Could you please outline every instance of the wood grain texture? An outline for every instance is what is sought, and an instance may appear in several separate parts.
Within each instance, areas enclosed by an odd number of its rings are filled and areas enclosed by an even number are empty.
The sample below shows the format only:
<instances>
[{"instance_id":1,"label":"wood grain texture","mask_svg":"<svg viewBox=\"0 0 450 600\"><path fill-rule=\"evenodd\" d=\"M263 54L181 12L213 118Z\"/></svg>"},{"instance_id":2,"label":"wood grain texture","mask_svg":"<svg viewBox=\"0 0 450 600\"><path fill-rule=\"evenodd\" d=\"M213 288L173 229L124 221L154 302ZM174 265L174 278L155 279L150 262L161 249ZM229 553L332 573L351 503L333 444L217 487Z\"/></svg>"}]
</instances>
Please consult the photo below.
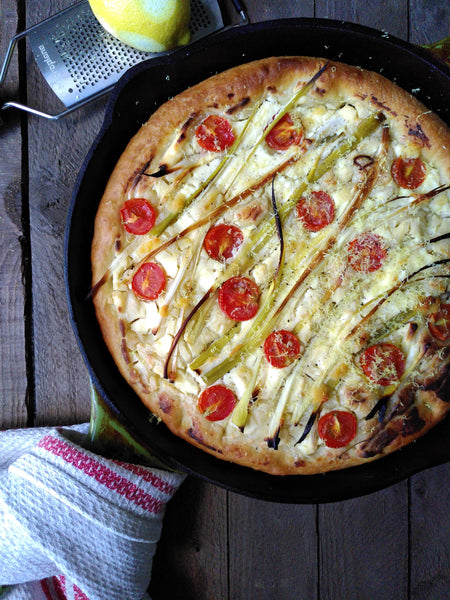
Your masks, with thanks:
<instances>
[{"instance_id":1,"label":"wood grain texture","mask_svg":"<svg viewBox=\"0 0 450 600\"><path fill-rule=\"evenodd\" d=\"M0 423L2 427L13 427L24 426L27 422L27 371L26 367L24 318L25 306L25 291L23 281L23 258L21 241L23 237L22 214L22 156L21 147L22 139L20 119L13 111L3 112L3 124L0 123L0 307L3 315L0 321ZM0 56L4 56L10 39L17 28L18 18L16 1L8 0L0 5ZM9 70L9 75L1 91L0 102L19 98L18 54L16 51Z\"/></svg>"},{"instance_id":2,"label":"wood grain texture","mask_svg":"<svg viewBox=\"0 0 450 600\"><path fill-rule=\"evenodd\" d=\"M408 598L408 502L407 483L403 482L380 492L360 498L334 504L321 506L319 510L320 556L320 597L329 600L339 600L343 598L356 598L360 600L387 599L391 598L404 599Z\"/></svg>"},{"instance_id":3,"label":"wood grain texture","mask_svg":"<svg viewBox=\"0 0 450 600\"><path fill-rule=\"evenodd\" d=\"M271 20L275 18L280 19L285 18L314 17L314 0L302 0L283 2L278 2L276 7L273 5L276 3L265 0L260 1L250 0L245 2L251 22L257 22Z\"/></svg>"},{"instance_id":4,"label":"wood grain texture","mask_svg":"<svg viewBox=\"0 0 450 600\"><path fill-rule=\"evenodd\" d=\"M412 478L410 482L411 491L409 501L409 537L409 600L443 600L449 597L450 583L450 521L448 511L450 500L448 489L450 480L450 463L421 473ZM415 44L433 43L449 35L450 27L450 5L437 0L410 0L409 11L409 41Z\"/></svg>"},{"instance_id":5,"label":"wood grain texture","mask_svg":"<svg viewBox=\"0 0 450 600\"><path fill-rule=\"evenodd\" d=\"M229 597L250 600L267 600L277 598L286 600L302 598L315 599L317 590L317 537L316 508L312 506L296 506L273 503L245 497L229 493L229 525L230 555L229 574L230 586Z\"/></svg>"},{"instance_id":6,"label":"wood grain texture","mask_svg":"<svg viewBox=\"0 0 450 600\"><path fill-rule=\"evenodd\" d=\"M415 44L428 44L433 43L447 37L450 33L450 12L448 3L437 0L410 0L409 23L409 41Z\"/></svg>"},{"instance_id":7,"label":"wood grain texture","mask_svg":"<svg viewBox=\"0 0 450 600\"><path fill-rule=\"evenodd\" d=\"M443 465L414 476L411 480L411 492L410 515L411 526L410 539L410 600L444 600L449 597L450 583L450 520L448 516L448 509L450 505L450 490L448 484L450 477L450 465Z\"/></svg>"},{"instance_id":8,"label":"wood grain texture","mask_svg":"<svg viewBox=\"0 0 450 600\"><path fill-rule=\"evenodd\" d=\"M89 403L88 377L69 322L65 292L63 260L66 217L72 189L85 156L101 124L103 103L97 103L88 109L78 111L56 122L34 117L29 118L29 182L31 242L33 261L33 323L35 347L35 386L36 424L65 424L88 420L90 414ZM50 90L30 56L28 66L28 94L30 104L54 113L61 110L61 104ZM54 14L72 3L59 1L50 3L27 3L27 22L36 23L47 17L49 10Z\"/></svg>"},{"instance_id":9,"label":"wood grain texture","mask_svg":"<svg viewBox=\"0 0 450 600\"><path fill-rule=\"evenodd\" d=\"M328 18L352 22L378 29L406 40L408 32L408 4L407 0L399 0L396 2L367 2L364 0L353 0L342 2L339 0L315 0L315 16L319 18Z\"/></svg>"},{"instance_id":10,"label":"wood grain texture","mask_svg":"<svg viewBox=\"0 0 450 600\"><path fill-rule=\"evenodd\" d=\"M164 520L163 531L154 560L151 584L149 591L153 600L171 600L179 598L185 600L206 600L228 598L228 551L227 518L227 491L193 478L189 478L184 483L168 507Z\"/></svg>"}]
</instances>

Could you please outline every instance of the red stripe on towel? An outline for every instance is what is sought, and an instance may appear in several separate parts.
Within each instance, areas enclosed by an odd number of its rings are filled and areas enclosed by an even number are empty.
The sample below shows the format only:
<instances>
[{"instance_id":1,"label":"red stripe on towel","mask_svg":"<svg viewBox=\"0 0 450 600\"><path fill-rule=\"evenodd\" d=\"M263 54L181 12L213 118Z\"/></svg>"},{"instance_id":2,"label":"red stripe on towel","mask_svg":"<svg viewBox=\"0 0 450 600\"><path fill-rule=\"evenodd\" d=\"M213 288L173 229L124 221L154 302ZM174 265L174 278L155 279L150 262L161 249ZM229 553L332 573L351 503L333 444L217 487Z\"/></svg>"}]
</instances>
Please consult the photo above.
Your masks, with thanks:
<instances>
[{"instance_id":1,"label":"red stripe on towel","mask_svg":"<svg viewBox=\"0 0 450 600\"><path fill-rule=\"evenodd\" d=\"M166 503L155 498L109 468L65 442L48 435L43 438L38 444L38 446L50 452L54 455L60 457L67 462L109 489L118 493L141 508L154 514L159 513Z\"/></svg>"},{"instance_id":2,"label":"red stripe on towel","mask_svg":"<svg viewBox=\"0 0 450 600\"><path fill-rule=\"evenodd\" d=\"M47 600L67 600L64 587L61 586L61 581L55 576L40 581L42 590L44 593Z\"/></svg>"},{"instance_id":3,"label":"red stripe on towel","mask_svg":"<svg viewBox=\"0 0 450 600\"><path fill-rule=\"evenodd\" d=\"M117 464L123 468L130 471L143 478L147 482L151 483L154 487L158 489L162 492L166 494L170 495L174 494L177 489L176 487L165 481L144 467L136 465L129 463L125 463L118 461L113 461Z\"/></svg>"},{"instance_id":4,"label":"red stripe on towel","mask_svg":"<svg viewBox=\"0 0 450 600\"><path fill-rule=\"evenodd\" d=\"M89 599L82 591L79 587L75 585L73 586L74 594L74 600L89 600Z\"/></svg>"}]
</instances>

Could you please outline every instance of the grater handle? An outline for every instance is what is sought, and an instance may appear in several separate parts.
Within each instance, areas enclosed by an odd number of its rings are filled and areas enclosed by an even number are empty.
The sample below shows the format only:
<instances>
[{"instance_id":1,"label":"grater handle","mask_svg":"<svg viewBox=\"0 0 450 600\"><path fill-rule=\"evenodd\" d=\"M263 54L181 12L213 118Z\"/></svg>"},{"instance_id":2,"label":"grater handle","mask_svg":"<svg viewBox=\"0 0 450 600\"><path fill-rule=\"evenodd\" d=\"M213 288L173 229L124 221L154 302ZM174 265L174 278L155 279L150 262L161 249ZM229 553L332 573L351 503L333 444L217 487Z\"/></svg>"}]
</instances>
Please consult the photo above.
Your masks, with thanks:
<instances>
[{"instance_id":1,"label":"grater handle","mask_svg":"<svg viewBox=\"0 0 450 600\"><path fill-rule=\"evenodd\" d=\"M10 40L7 51L0 74L0 86L3 84L6 78L7 74L16 44L19 39L25 36L26 32L21 33L17 34Z\"/></svg>"},{"instance_id":2,"label":"grater handle","mask_svg":"<svg viewBox=\"0 0 450 600\"><path fill-rule=\"evenodd\" d=\"M232 0L233 6L234 4L235 9L241 17L244 23L250 23L250 21L246 8L241 0Z\"/></svg>"},{"instance_id":3,"label":"grater handle","mask_svg":"<svg viewBox=\"0 0 450 600\"><path fill-rule=\"evenodd\" d=\"M113 86L111 86L93 95L88 97L83 100L60 112L55 114L48 113L17 102L11 101L5 102L0 108L1 111L9 108L15 108L37 116L52 120L57 120L63 117L87 104L92 102L110 92Z\"/></svg>"},{"instance_id":4,"label":"grater handle","mask_svg":"<svg viewBox=\"0 0 450 600\"><path fill-rule=\"evenodd\" d=\"M56 114L51 114L14 101L7 101L0 106L0 111L10 108L15 108L29 113L38 116L46 118L50 120L56 120L62 117L92 101L106 94L111 90L113 86L111 86L91 96ZM18 41L26 36L35 28L33 27L17 34L10 40L0 74L0 87L5 81L9 68L14 51Z\"/></svg>"},{"instance_id":5,"label":"grater handle","mask_svg":"<svg viewBox=\"0 0 450 600\"><path fill-rule=\"evenodd\" d=\"M165 470L174 471L171 467L154 455L147 447L143 445L125 425L102 397L90 379L91 397L91 415L89 431L86 440L86 446L95 452L104 456Z\"/></svg>"},{"instance_id":6,"label":"grater handle","mask_svg":"<svg viewBox=\"0 0 450 600\"><path fill-rule=\"evenodd\" d=\"M0 111L10 108L15 108L39 116L52 120L59 119L87 102L81 102L69 109L65 110L58 114L49 114L47 113L14 101L7 101L0 106ZM33 28L28 29L17 34L10 40L0 74L0 87L5 82L13 54L18 41L22 38L26 37ZM103 92L106 93L107 89ZM90 98L91 101L94 98Z\"/></svg>"},{"instance_id":7,"label":"grater handle","mask_svg":"<svg viewBox=\"0 0 450 600\"><path fill-rule=\"evenodd\" d=\"M25 37L37 30L45 23L51 21L53 17L50 17L30 27L15 35L11 40L9 44L0 75L0 86L4 83L9 67L13 52L17 43L20 39ZM70 11L74 6L70 6L60 12L59 15L60 16ZM87 1L88 0L82 0L80 4Z\"/></svg>"},{"instance_id":8,"label":"grater handle","mask_svg":"<svg viewBox=\"0 0 450 600\"><path fill-rule=\"evenodd\" d=\"M433 43L420 46L431 52L430 53L437 59L445 64L450 67L450 36Z\"/></svg>"}]
</instances>

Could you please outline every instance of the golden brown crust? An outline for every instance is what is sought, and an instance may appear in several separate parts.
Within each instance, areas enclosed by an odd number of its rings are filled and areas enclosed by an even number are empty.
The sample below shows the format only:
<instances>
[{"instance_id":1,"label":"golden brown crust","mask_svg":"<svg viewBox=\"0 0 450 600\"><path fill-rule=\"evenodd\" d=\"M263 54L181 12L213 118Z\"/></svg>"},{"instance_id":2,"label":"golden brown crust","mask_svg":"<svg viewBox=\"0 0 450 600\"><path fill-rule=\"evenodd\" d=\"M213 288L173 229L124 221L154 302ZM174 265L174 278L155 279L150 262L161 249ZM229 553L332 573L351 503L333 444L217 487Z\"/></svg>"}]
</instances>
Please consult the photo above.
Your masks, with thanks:
<instances>
[{"instance_id":1,"label":"golden brown crust","mask_svg":"<svg viewBox=\"0 0 450 600\"><path fill-rule=\"evenodd\" d=\"M210 110L232 115L244 109L248 103L269 90L278 97L295 86L297 90L326 64L327 60L305 57L280 57L242 65L208 79L178 95L159 108L129 143L110 178L97 213L92 251L93 284L102 281L94 296L95 309L104 338L121 372L148 408L165 422L169 429L192 444L220 458L279 475L315 473L355 465L381 456L409 443L427 431L447 414L448 404L439 398L438 384L447 380L447 370L442 368L427 382L426 390L415 396L409 391L410 408L385 425L374 425L368 442L360 441L358 449L328 450L306 460L292 461L291 456L264 444L253 445L251 438L227 441L222 435L218 425L203 418L193 404L183 402L183 394L164 379L147 380L135 369L128 353L130 331L121 325L121 317L112 301L113 288L111 278L104 277L113 262L114 251L122 248L126 241L118 214L124 200L144 175L159 170L161 159L175 130L182 138L199 118ZM378 74L338 63L330 63L311 91L311 97L337 103L357 101L369 106L370 110L383 112L398 143L407 146L412 156L416 152L433 161L445 178L450 177L450 133L440 119L429 111L413 97Z\"/></svg>"},{"instance_id":2,"label":"golden brown crust","mask_svg":"<svg viewBox=\"0 0 450 600\"><path fill-rule=\"evenodd\" d=\"M306 57L284 57L261 60L255 63L247 63L209 78L171 99L157 110L130 142L121 157L108 183L100 208L92 252L93 280L98 281L108 266L108 258L103 251L105 242L110 245L120 234L120 224L117 219L117 209L121 204L126 190L143 171L150 169L160 149L173 131L189 120L192 116L209 108L217 109L241 104L244 98L257 96L267 89L273 88L280 91L292 81L305 82L327 63L326 59L317 59ZM425 155L432 155L446 175L450 177L450 133L445 124L414 97L378 74L340 63L330 63L330 67L324 72L313 92L320 97L326 94L344 98L356 97L385 113L391 126L396 129L398 138L418 146Z\"/></svg>"}]
</instances>

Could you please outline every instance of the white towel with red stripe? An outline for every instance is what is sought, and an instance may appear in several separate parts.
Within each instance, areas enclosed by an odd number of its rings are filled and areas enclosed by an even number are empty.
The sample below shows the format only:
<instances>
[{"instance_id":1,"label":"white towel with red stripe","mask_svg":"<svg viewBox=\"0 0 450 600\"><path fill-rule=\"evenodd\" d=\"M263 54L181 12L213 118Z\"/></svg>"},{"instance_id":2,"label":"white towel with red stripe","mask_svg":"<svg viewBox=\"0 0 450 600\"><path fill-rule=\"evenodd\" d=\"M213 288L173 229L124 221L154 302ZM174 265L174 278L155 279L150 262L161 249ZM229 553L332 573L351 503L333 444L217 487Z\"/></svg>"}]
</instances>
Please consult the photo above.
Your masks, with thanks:
<instances>
[{"instance_id":1,"label":"white towel with red stripe","mask_svg":"<svg viewBox=\"0 0 450 600\"><path fill-rule=\"evenodd\" d=\"M71 428L47 428L0 431L0 586L10 585L1 597L7 600L143 600L150 580L152 561L160 535L166 505L185 477L181 474L106 459L83 448L82 443L87 429L87 425Z\"/></svg>"}]
</instances>

